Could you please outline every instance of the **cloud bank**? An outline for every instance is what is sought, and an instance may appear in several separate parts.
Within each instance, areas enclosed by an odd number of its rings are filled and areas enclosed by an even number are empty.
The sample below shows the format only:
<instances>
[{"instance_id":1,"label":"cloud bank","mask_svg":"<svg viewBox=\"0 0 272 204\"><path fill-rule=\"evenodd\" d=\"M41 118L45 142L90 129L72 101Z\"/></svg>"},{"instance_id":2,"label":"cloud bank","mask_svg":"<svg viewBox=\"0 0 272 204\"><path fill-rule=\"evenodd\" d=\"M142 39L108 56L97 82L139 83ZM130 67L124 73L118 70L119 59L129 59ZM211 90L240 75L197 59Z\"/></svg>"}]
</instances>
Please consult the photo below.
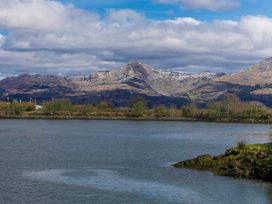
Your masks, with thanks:
<instances>
[{"instance_id":1,"label":"cloud bank","mask_svg":"<svg viewBox=\"0 0 272 204\"><path fill-rule=\"evenodd\" d=\"M236 21L224 20L215 20L211 22L200 21L191 17L163 20L152 20L147 18L142 14L129 9L119 10L108 10L105 16L100 15L78 9L71 5L50 0L0 0L0 30L5 30L8 34L0 34L0 69L1 75L19 74L24 72L33 73L56 73L68 75L73 74L85 74L94 70L117 68L131 60L138 60L161 68L188 71L201 71L205 70L218 71L231 71L243 68L263 58L272 57L272 19L264 16L245 16Z\"/></svg>"}]
</instances>

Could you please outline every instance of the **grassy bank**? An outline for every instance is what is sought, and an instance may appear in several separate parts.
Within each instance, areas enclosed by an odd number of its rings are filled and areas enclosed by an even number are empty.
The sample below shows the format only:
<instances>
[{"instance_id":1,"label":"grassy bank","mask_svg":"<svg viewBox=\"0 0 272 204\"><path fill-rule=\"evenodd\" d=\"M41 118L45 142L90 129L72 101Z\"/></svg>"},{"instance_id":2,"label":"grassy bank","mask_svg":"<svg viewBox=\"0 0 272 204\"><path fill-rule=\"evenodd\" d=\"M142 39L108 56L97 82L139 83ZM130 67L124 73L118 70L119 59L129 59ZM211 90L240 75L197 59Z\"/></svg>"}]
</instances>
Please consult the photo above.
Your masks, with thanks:
<instances>
[{"instance_id":1,"label":"grassy bank","mask_svg":"<svg viewBox=\"0 0 272 204\"><path fill-rule=\"evenodd\" d=\"M236 147L226 150L224 154L219 156L203 155L193 159L180 162L174 165L174 167L181 168L186 168L200 170L206 170L213 171L215 174L234 177L252 179L257 179L272 182L272 143L264 144L255 144L247 145L240 142Z\"/></svg>"},{"instance_id":2,"label":"grassy bank","mask_svg":"<svg viewBox=\"0 0 272 204\"><path fill-rule=\"evenodd\" d=\"M105 116L101 115L91 116L83 116L77 115L79 116L71 115L46 115L42 114L32 113L33 114L15 115L0 115L0 119L33 119L40 120L38 119L59 120L121 120L142 121L174 121L195 122L208 122L229 123L244 123L251 124L249 123L256 124L256 123L263 124L271 124L272 122L272 121L268 120L245 119L234 119L228 118L224 119L220 118L199 118L177 117L144 117L122 116L124 117L118 116Z\"/></svg>"}]
</instances>

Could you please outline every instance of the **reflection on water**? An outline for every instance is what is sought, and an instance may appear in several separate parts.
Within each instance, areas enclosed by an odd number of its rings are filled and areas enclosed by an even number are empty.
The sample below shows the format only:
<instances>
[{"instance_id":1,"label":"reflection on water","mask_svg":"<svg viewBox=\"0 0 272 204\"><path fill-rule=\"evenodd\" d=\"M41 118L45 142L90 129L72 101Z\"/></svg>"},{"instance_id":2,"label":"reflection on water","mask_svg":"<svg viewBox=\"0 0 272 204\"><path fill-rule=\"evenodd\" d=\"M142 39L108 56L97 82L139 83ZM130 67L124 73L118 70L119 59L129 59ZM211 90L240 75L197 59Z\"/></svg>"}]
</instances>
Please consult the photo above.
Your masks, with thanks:
<instances>
[{"instance_id":1,"label":"reflection on water","mask_svg":"<svg viewBox=\"0 0 272 204\"><path fill-rule=\"evenodd\" d=\"M62 184L80 186L94 188L101 190L111 191L115 191L123 193L129 193L142 195L150 198L154 198L171 202L194 203L201 203L201 200L203 200L204 196L198 193L185 188L169 185L162 183L147 181L138 181L134 179L128 178L121 176L114 172L109 170L98 169L90 170L86 172L77 172L78 176L71 176L72 170L64 170L57 169L53 170L49 170L33 172L28 172L24 174L27 177L33 179L45 181ZM94 174L91 176L81 176L87 173ZM206 202L209 198L205 198Z\"/></svg>"}]
</instances>

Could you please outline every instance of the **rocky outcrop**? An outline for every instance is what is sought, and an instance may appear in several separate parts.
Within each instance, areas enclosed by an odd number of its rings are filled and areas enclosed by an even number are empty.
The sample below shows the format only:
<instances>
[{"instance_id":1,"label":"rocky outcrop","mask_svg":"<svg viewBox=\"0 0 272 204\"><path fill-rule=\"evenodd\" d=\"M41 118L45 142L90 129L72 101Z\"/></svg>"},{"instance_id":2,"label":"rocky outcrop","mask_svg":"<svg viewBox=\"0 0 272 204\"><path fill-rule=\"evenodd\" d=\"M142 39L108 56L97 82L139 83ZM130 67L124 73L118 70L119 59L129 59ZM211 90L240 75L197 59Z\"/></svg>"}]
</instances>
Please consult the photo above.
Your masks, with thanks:
<instances>
[{"instance_id":1,"label":"rocky outcrop","mask_svg":"<svg viewBox=\"0 0 272 204\"><path fill-rule=\"evenodd\" d=\"M256 179L268 181L272 182L272 143L268 144L256 145L247 145L241 144L234 148L229 149L225 151L225 154L213 157L210 155L203 155L193 159L180 162L174 165L174 167L181 168L187 168L199 170L208 170L212 171L217 174L221 175L228 176L251 179Z\"/></svg>"}]
</instances>

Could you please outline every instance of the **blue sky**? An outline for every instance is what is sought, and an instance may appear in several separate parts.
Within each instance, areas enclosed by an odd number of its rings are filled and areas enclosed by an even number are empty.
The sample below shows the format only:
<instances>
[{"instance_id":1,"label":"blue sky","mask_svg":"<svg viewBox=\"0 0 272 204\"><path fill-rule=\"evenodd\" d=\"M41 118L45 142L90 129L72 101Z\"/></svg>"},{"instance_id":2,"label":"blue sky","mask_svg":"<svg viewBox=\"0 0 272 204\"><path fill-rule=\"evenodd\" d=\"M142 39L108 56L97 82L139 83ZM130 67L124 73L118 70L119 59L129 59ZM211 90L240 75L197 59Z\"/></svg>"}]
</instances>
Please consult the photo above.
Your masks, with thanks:
<instances>
[{"instance_id":1,"label":"blue sky","mask_svg":"<svg viewBox=\"0 0 272 204\"><path fill-rule=\"evenodd\" d=\"M93 71L119 68L129 62L135 60L151 65L155 68L191 72L211 71L216 72L232 72L244 69L261 60L272 56L272 2L268 0L132 0L19 0L0 0L0 78L24 73L39 74L84 75Z\"/></svg>"},{"instance_id":2,"label":"blue sky","mask_svg":"<svg viewBox=\"0 0 272 204\"><path fill-rule=\"evenodd\" d=\"M203 20L226 19L232 19L237 20L242 16L251 15L255 15L272 16L271 8L272 8L272 0L244 0L240 1L240 6L236 8L228 10L222 11L218 11L214 12L207 9L183 9L178 5L174 3L167 4L163 4L157 3L151 0L62 0L61 2L67 3L71 3L77 7L85 10L94 11L103 14L108 9L131 9L135 10L144 14L149 18L154 19L164 19L180 17L188 17L188 16Z\"/></svg>"}]
</instances>

